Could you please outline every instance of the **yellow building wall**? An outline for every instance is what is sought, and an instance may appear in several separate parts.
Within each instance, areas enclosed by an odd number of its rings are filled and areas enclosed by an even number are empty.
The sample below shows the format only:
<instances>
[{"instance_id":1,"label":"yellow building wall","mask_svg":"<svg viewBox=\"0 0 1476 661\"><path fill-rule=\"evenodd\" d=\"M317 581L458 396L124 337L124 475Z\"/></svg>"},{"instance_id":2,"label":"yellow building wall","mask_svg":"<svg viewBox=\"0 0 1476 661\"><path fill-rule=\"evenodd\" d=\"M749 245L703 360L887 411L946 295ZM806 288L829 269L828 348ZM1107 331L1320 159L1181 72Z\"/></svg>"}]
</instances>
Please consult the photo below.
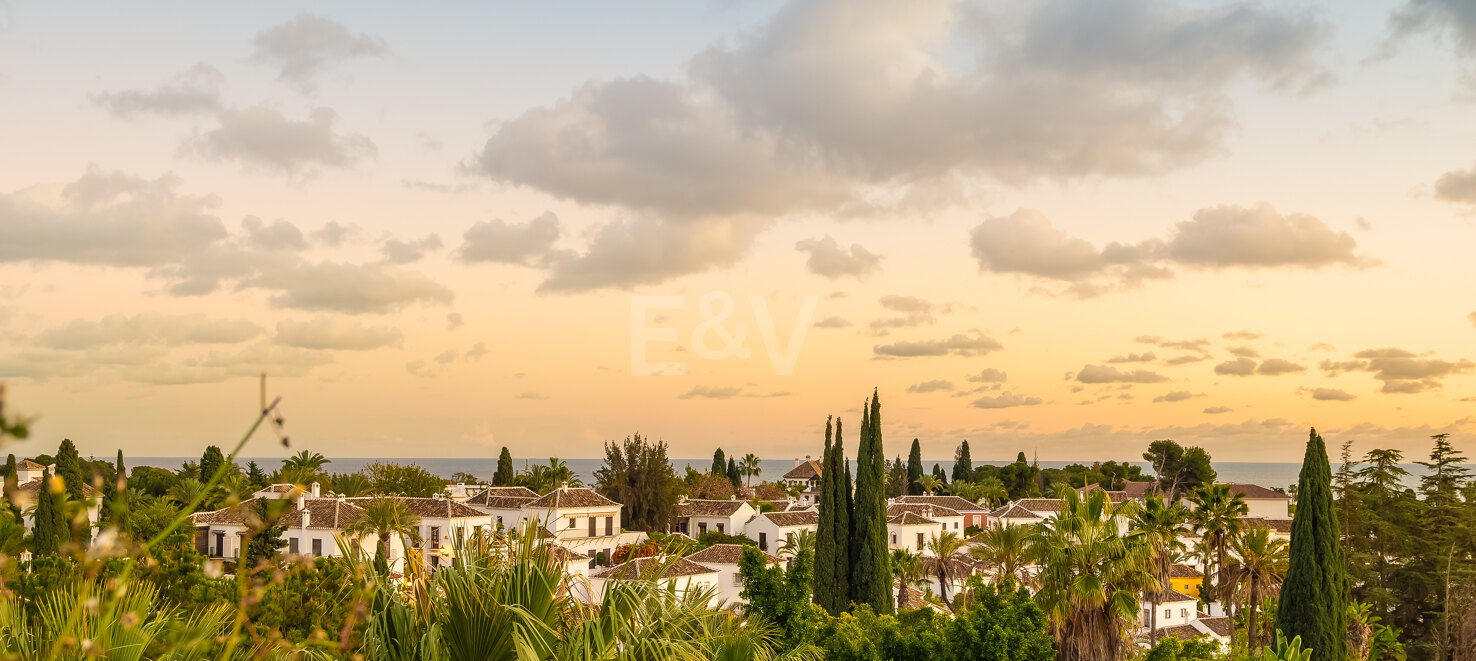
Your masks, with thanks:
<instances>
[{"instance_id":1,"label":"yellow building wall","mask_svg":"<svg viewBox=\"0 0 1476 661\"><path fill-rule=\"evenodd\" d=\"M1178 577L1170 577L1172 589L1181 593L1198 598L1202 579L1187 577L1182 578Z\"/></svg>"}]
</instances>

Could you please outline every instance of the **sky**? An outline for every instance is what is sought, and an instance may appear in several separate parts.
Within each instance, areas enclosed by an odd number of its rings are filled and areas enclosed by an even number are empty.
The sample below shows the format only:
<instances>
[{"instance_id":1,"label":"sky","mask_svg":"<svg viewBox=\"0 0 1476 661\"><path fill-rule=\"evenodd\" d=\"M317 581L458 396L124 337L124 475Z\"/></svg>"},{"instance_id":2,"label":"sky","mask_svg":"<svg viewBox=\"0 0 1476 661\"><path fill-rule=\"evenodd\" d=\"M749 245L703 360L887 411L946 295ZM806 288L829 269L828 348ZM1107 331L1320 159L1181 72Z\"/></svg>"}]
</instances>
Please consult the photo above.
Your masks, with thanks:
<instances>
[{"instance_id":1,"label":"sky","mask_svg":"<svg viewBox=\"0 0 1476 661\"><path fill-rule=\"evenodd\" d=\"M1126 460L1161 437L1203 446L1219 461L1298 461L1310 427L1358 451L1390 446L1420 458L1437 432L1476 454L1476 277L1476 6L1462 0L1319 2L727 0L705 2L148 4L0 2L0 373L7 413L32 416L36 455L71 437L84 455L191 456L207 444L232 445L255 417L260 373L280 403L290 450L263 433L242 454L402 457L601 456L603 442L638 433L668 442L672 457L707 457L715 447L774 459L819 453L828 416L856 427L864 398L879 393L888 457L919 439L925 458L947 459L965 438L975 459Z\"/></svg>"}]
</instances>

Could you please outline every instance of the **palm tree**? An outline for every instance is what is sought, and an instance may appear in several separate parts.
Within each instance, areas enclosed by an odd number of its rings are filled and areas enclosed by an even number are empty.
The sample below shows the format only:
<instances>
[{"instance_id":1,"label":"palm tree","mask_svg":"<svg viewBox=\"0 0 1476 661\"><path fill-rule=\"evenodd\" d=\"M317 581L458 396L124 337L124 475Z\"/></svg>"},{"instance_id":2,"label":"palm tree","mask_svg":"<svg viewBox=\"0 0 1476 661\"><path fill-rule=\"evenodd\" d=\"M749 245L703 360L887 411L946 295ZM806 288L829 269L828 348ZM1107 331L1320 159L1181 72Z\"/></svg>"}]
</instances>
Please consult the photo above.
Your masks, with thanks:
<instances>
[{"instance_id":1,"label":"palm tree","mask_svg":"<svg viewBox=\"0 0 1476 661\"><path fill-rule=\"evenodd\" d=\"M777 550L778 556L787 556L792 559L808 552L814 554L816 543L816 536L814 532L807 529L802 529L787 536L785 541Z\"/></svg>"},{"instance_id":2,"label":"palm tree","mask_svg":"<svg viewBox=\"0 0 1476 661\"><path fill-rule=\"evenodd\" d=\"M174 484L169 490L167 494L167 498L180 505L186 505L192 502L204 489L204 484L197 479L193 478L183 478Z\"/></svg>"},{"instance_id":3,"label":"palm tree","mask_svg":"<svg viewBox=\"0 0 1476 661\"><path fill-rule=\"evenodd\" d=\"M748 486L751 486L751 478L762 474L761 459L752 453L747 453L741 460L739 467L742 474L749 478L746 482Z\"/></svg>"},{"instance_id":4,"label":"palm tree","mask_svg":"<svg viewBox=\"0 0 1476 661\"><path fill-rule=\"evenodd\" d=\"M348 538L361 539L370 534L377 535L377 555L387 563L390 557L390 541L392 535L418 540L420 517L412 512L403 501L395 498L378 497L361 504L363 512L344 527L344 533Z\"/></svg>"},{"instance_id":5,"label":"palm tree","mask_svg":"<svg viewBox=\"0 0 1476 661\"><path fill-rule=\"evenodd\" d=\"M561 486L576 487L582 487L583 485L581 478L573 472L563 460L551 457L549 460L548 473L549 478L555 487Z\"/></svg>"},{"instance_id":6,"label":"palm tree","mask_svg":"<svg viewBox=\"0 0 1476 661\"><path fill-rule=\"evenodd\" d=\"M919 556L904 549L896 549L892 551L890 565L893 577L897 584L897 592L896 599L899 606L904 600L908 587L920 587L926 583L925 576Z\"/></svg>"},{"instance_id":7,"label":"palm tree","mask_svg":"<svg viewBox=\"0 0 1476 661\"><path fill-rule=\"evenodd\" d=\"M1195 507L1189 518L1196 532L1200 533L1215 553L1215 565L1216 585L1211 594L1202 597L1224 598L1226 589L1226 559L1230 541L1240 533L1241 525L1240 518L1248 513L1248 507L1242 494L1233 493L1229 484L1210 484L1202 486L1189 497ZM1206 582L1211 574L1206 566Z\"/></svg>"},{"instance_id":8,"label":"palm tree","mask_svg":"<svg viewBox=\"0 0 1476 661\"><path fill-rule=\"evenodd\" d=\"M1231 545L1235 557L1226 574L1231 585L1239 587L1249 608L1247 631L1247 645L1253 651L1260 646L1260 633L1257 621L1258 607L1262 600L1279 593L1279 587L1286 573L1288 564L1288 545L1285 540L1272 538L1269 529L1263 526L1253 526L1233 539Z\"/></svg>"},{"instance_id":9,"label":"palm tree","mask_svg":"<svg viewBox=\"0 0 1476 661\"><path fill-rule=\"evenodd\" d=\"M978 482L980 489L979 499L987 500L989 504L996 506L1001 505L1008 501L1008 489L1000 479L993 477Z\"/></svg>"},{"instance_id":10,"label":"palm tree","mask_svg":"<svg viewBox=\"0 0 1476 661\"><path fill-rule=\"evenodd\" d=\"M1179 535L1187 519L1188 511L1178 503L1166 504L1163 496L1153 495L1148 497L1144 506L1135 513L1131 525L1133 535L1148 546L1151 557L1151 566L1156 585L1148 594L1152 607L1150 615L1150 644L1156 645L1158 640L1157 621L1158 608L1163 594L1171 590L1172 558L1176 550L1183 547Z\"/></svg>"},{"instance_id":11,"label":"palm tree","mask_svg":"<svg viewBox=\"0 0 1476 661\"><path fill-rule=\"evenodd\" d=\"M949 532L943 532L943 534L930 538L925 546L935 557L935 575L939 582L940 590L940 596L945 604L949 604L949 583L960 575L953 557L964 548L964 541L957 533Z\"/></svg>"},{"instance_id":12,"label":"palm tree","mask_svg":"<svg viewBox=\"0 0 1476 661\"><path fill-rule=\"evenodd\" d=\"M928 495L930 495L941 486L941 482L937 476L930 474L923 474L917 481L919 487Z\"/></svg>"},{"instance_id":13,"label":"palm tree","mask_svg":"<svg viewBox=\"0 0 1476 661\"><path fill-rule=\"evenodd\" d=\"M317 475L325 464L332 462L319 453L302 450L283 461L282 470L284 474L290 471L299 474L304 471L312 475Z\"/></svg>"},{"instance_id":14,"label":"palm tree","mask_svg":"<svg viewBox=\"0 0 1476 661\"><path fill-rule=\"evenodd\" d=\"M970 553L974 558L991 564L995 571L992 581L996 585L1007 581L1013 584L1024 585L1028 583L1025 569L1029 562L1028 555L1029 543L1033 530L1031 526L1019 525L996 525L987 529L977 538L978 544L971 549Z\"/></svg>"},{"instance_id":15,"label":"palm tree","mask_svg":"<svg viewBox=\"0 0 1476 661\"><path fill-rule=\"evenodd\" d=\"M1148 547L1139 540L1119 533L1119 517L1131 515L1136 506L1133 500L1115 506L1103 490L1094 490L1084 497L1072 489L1062 489L1063 506L1056 516L1037 525L1030 543L1030 555L1040 564L1038 600L1056 638L1059 661L1116 661L1124 656L1128 627L1139 618L1139 594L1155 586Z\"/></svg>"},{"instance_id":16,"label":"palm tree","mask_svg":"<svg viewBox=\"0 0 1476 661\"><path fill-rule=\"evenodd\" d=\"M369 495L372 491L372 483L361 473L352 473L333 476L331 480L331 489L338 494L348 497L359 497Z\"/></svg>"}]
</instances>

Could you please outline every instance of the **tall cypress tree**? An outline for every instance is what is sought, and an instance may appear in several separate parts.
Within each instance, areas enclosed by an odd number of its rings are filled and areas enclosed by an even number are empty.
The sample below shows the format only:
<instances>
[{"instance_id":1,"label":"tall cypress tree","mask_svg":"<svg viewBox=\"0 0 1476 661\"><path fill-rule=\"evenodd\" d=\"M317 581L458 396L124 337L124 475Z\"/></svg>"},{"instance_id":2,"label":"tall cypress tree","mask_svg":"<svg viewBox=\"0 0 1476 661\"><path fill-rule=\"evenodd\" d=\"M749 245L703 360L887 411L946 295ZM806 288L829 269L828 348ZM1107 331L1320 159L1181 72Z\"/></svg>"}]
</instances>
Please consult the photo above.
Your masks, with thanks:
<instances>
[{"instance_id":1,"label":"tall cypress tree","mask_svg":"<svg viewBox=\"0 0 1476 661\"><path fill-rule=\"evenodd\" d=\"M724 452L721 448L717 448L714 453L712 466L710 470L710 474L722 475L726 475L726 457ZM827 430L827 439L829 435Z\"/></svg>"},{"instance_id":2,"label":"tall cypress tree","mask_svg":"<svg viewBox=\"0 0 1476 661\"><path fill-rule=\"evenodd\" d=\"M889 555L886 538L885 463L880 425L879 395L874 391L863 426L862 438L858 451L853 538L856 551L851 587L852 599L858 604L868 604L877 614L889 614L895 612L893 597Z\"/></svg>"},{"instance_id":3,"label":"tall cypress tree","mask_svg":"<svg viewBox=\"0 0 1476 661\"><path fill-rule=\"evenodd\" d=\"M923 493L919 481L923 474L923 470L919 440L915 438L912 444L907 465L907 476L908 482L907 493L914 495L919 495Z\"/></svg>"},{"instance_id":4,"label":"tall cypress tree","mask_svg":"<svg viewBox=\"0 0 1476 661\"><path fill-rule=\"evenodd\" d=\"M64 439L59 447L55 461L56 465L56 476L62 478L67 494L74 500L81 501L83 497L83 479L79 455L75 446L70 439Z\"/></svg>"},{"instance_id":5,"label":"tall cypress tree","mask_svg":"<svg viewBox=\"0 0 1476 661\"><path fill-rule=\"evenodd\" d=\"M507 486L511 484L514 476L514 472L513 461L509 449L503 445L497 463L497 467L492 480L494 486Z\"/></svg>"},{"instance_id":6,"label":"tall cypress tree","mask_svg":"<svg viewBox=\"0 0 1476 661\"><path fill-rule=\"evenodd\" d=\"M37 503L33 518L33 530L32 551L35 556L55 555L58 547L54 525L54 501L49 490L50 478L50 470L44 470L37 498Z\"/></svg>"},{"instance_id":7,"label":"tall cypress tree","mask_svg":"<svg viewBox=\"0 0 1476 661\"><path fill-rule=\"evenodd\" d=\"M117 452L115 464L115 481L110 490L106 505L102 513L106 520L110 522L121 522L126 520L128 508L127 475L121 448Z\"/></svg>"},{"instance_id":8,"label":"tall cypress tree","mask_svg":"<svg viewBox=\"0 0 1476 661\"><path fill-rule=\"evenodd\" d=\"M967 440L963 440L958 450L955 463L952 472L952 478L955 483L962 481L973 481L973 465L970 453L969 445Z\"/></svg>"},{"instance_id":9,"label":"tall cypress tree","mask_svg":"<svg viewBox=\"0 0 1476 661\"><path fill-rule=\"evenodd\" d=\"M225 460L224 456L221 450L218 446L211 445L206 448L202 455L199 465L200 476L199 479L202 483L208 483L214 476Z\"/></svg>"},{"instance_id":10,"label":"tall cypress tree","mask_svg":"<svg viewBox=\"0 0 1476 661\"><path fill-rule=\"evenodd\" d=\"M825 429L820 486L818 527L816 532L815 559L816 567L813 578L812 589L815 602L833 615L843 611L843 603L838 602L837 597L842 595L836 574L837 566L837 550L842 547L836 541L836 524L834 518L838 508L837 501L839 476L833 472L834 460L834 450L832 442L832 418L828 417Z\"/></svg>"},{"instance_id":11,"label":"tall cypress tree","mask_svg":"<svg viewBox=\"0 0 1476 661\"><path fill-rule=\"evenodd\" d=\"M742 475L734 458L728 458L727 468L726 473L732 485L737 489L742 488Z\"/></svg>"},{"instance_id":12,"label":"tall cypress tree","mask_svg":"<svg viewBox=\"0 0 1476 661\"><path fill-rule=\"evenodd\" d=\"M1345 611L1348 589L1344 551L1340 543L1339 525L1331 491L1331 471L1323 439L1312 428L1298 483L1297 506L1293 521L1287 573L1282 587L1275 626L1289 637L1301 636L1303 648L1311 648L1313 661L1341 661L1345 659L1347 634Z\"/></svg>"},{"instance_id":13,"label":"tall cypress tree","mask_svg":"<svg viewBox=\"0 0 1476 661\"><path fill-rule=\"evenodd\" d=\"M21 521L21 511L15 500L15 494L18 488L18 482L16 460L14 454L9 454L7 460L4 480L3 493L7 505L15 517L15 521Z\"/></svg>"}]
</instances>

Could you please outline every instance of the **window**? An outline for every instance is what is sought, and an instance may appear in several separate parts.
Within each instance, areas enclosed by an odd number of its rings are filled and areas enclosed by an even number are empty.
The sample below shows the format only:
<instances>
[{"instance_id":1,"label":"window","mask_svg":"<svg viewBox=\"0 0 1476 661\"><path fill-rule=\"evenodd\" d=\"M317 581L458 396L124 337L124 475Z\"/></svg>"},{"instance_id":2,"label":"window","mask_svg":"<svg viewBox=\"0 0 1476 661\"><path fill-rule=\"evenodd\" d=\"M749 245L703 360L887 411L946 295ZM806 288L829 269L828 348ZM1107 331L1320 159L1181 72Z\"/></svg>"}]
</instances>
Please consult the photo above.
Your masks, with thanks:
<instances>
[{"instance_id":1,"label":"window","mask_svg":"<svg viewBox=\"0 0 1476 661\"><path fill-rule=\"evenodd\" d=\"M1165 609L1165 611L1164 615L1165 619L1168 619L1172 617L1171 612L1173 611L1170 609Z\"/></svg>"},{"instance_id":2,"label":"window","mask_svg":"<svg viewBox=\"0 0 1476 661\"><path fill-rule=\"evenodd\" d=\"M891 544L896 546L897 542L897 537L896 533L892 533L891 536Z\"/></svg>"},{"instance_id":3,"label":"window","mask_svg":"<svg viewBox=\"0 0 1476 661\"><path fill-rule=\"evenodd\" d=\"M430 530L430 537L432 548L438 547L440 542L440 528L433 526Z\"/></svg>"},{"instance_id":4,"label":"window","mask_svg":"<svg viewBox=\"0 0 1476 661\"><path fill-rule=\"evenodd\" d=\"M595 537L597 533L597 521L595 517L592 516L588 518L588 537Z\"/></svg>"},{"instance_id":5,"label":"window","mask_svg":"<svg viewBox=\"0 0 1476 661\"><path fill-rule=\"evenodd\" d=\"M707 522L699 522L698 527L699 535L707 532Z\"/></svg>"},{"instance_id":6,"label":"window","mask_svg":"<svg viewBox=\"0 0 1476 661\"><path fill-rule=\"evenodd\" d=\"M767 537L767 533L761 532L759 534L759 544L760 550L764 551L768 551Z\"/></svg>"},{"instance_id":7,"label":"window","mask_svg":"<svg viewBox=\"0 0 1476 661\"><path fill-rule=\"evenodd\" d=\"M1183 619L1187 620L1188 618L1188 613L1187 609L1181 609L1181 616L1180 614L1181 619Z\"/></svg>"},{"instance_id":8,"label":"window","mask_svg":"<svg viewBox=\"0 0 1476 661\"><path fill-rule=\"evenodd\" d=\"M920 549L925 546L924 537L924 533L919 532L917 535L917 547Z\"/></svg>"},{"instance_id":9,"label":"window","mask_svg":"<svg viewBox=\"0 0 1476 661\"><path fill-rule=\"evenodd\" d=\"M288 539L289 543L289 554L299 554L299 541L297 537L292 537Z\"/></svg>"},{"instance_id":10,"label":"window","mask_svg":"<svg viewBox=\"0 0 1476 661\"><path fill-rule=\"evenodd\" d=\"M739 573L735 572L733 575L733 586L743 586L743 576Z\"/></svg>"},{"instance_id":11,"label":"window","mask_svg":"<svg viewBox=\"0 0 1476 661\"><path fill-rule=\"evenodd\" d=\"M312 551L312 555L317 556L322 556L322 539L312 539L311 542Z\"/></svg>"},{"instance_id":12,"label":"window","mask_svg":"<svg viewBox=\"0 0 1476 661\"><path fill-rule=\"evenodd\" d=\"M608 516L604 518L605 526L605 536L613 536L613 516Z\"/></svg>"},{"instance_id":13,"label":"window","mask_svg":"<svg viewBox=\"0 0 1476 661\"><path fill-rule=\"evenodd\" d=\"M499 526L503 525L503 518L500 514L496 517L496 521Z\"/></svg>"},{"instance_id":14,"label":"window","mask_svg":"<svg viewBox=\"0 0 1476 661\"><path fill-rule=\"evenodd\" d=\"M1144 609L1142 616L1145 623L1149 621L1152 612L1148 609Z\"/></svg>"},{"instance_id":15,"label":"window","mask_svg":"<svg viewBox=\"0 0 1476 661\"><path fill-rule=\"evenodd\" d=\"M723 523L717 523L716 526L717 532L721 533L725 532Z\"/></svg>"},{"instance_id":16,"label":"window","mask_svg":"<svg viewBox=\"0 0 1476 661\"><path fill-rule=\"evenodd\" d=\"M569 522L568 528L573 529L577 527L578 522L578 518L570 517Z\"/></svg>"}]
</instances>

